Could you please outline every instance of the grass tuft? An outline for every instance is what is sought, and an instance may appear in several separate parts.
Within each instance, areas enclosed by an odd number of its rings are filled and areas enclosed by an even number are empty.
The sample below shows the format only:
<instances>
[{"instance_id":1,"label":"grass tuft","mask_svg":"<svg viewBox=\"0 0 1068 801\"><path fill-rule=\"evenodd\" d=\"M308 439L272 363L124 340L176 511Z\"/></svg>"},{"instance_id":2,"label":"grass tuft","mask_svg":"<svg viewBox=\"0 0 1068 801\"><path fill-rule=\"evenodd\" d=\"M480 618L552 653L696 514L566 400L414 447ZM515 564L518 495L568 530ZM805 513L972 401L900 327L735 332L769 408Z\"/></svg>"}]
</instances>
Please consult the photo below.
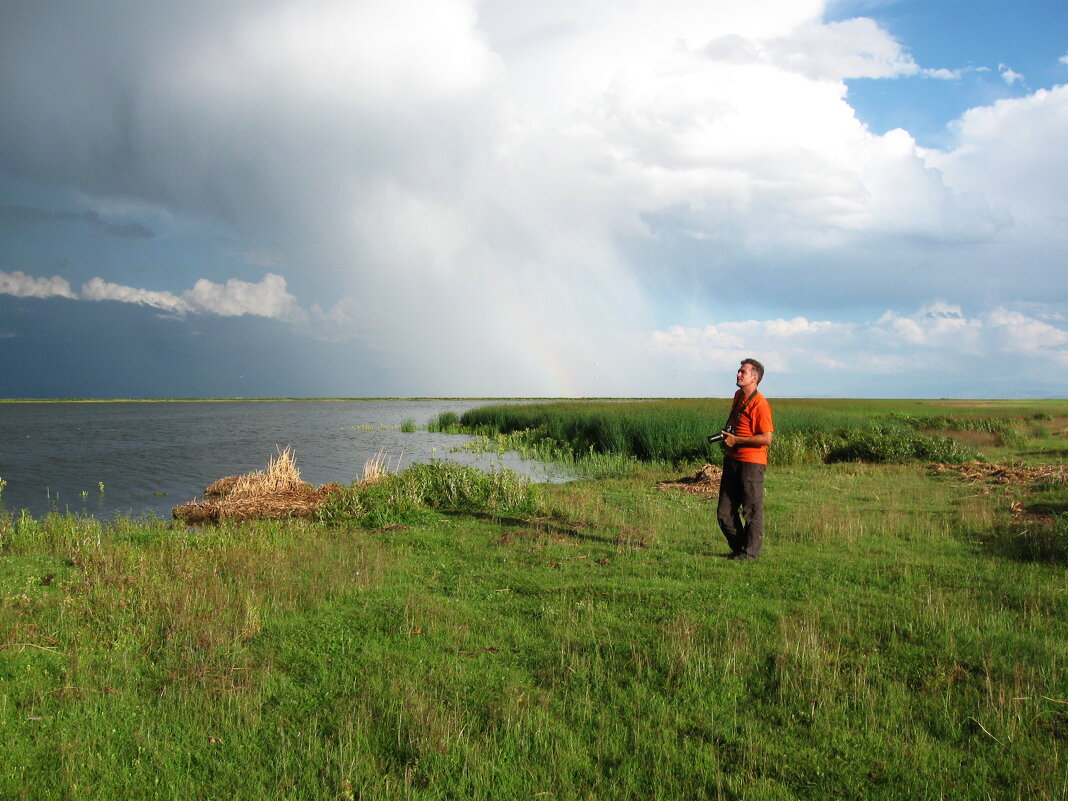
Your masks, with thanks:
<instances>
[{"instance_id":1,"label":"grass tuft","mask_svg":"<svg viewBox=\"0 0 1068 801\"><path fill-rule=\"evenodd\" d=\"M460 417L455 412L447 411L439 414L437 419L427 424L427 431L434 433L461 433L461 428Z\"/></svg>"},{"instance_id":2,"label":"grass tuft","mask_svg":"<svg viewBox=\"0 0 1068 801\"><path fill-rule=\"evenodd\" d=\"M499 517L523 517L537 512L537 491L527 478L506 468L488 474L471 466L439 461L415 464L400 473L383 475L373 482L360 482L333 492L318 513L318 520L332 524L356 522L371 529L426 520L430 512L449 513L483 514Z\"/></svg>"}]
</instances>

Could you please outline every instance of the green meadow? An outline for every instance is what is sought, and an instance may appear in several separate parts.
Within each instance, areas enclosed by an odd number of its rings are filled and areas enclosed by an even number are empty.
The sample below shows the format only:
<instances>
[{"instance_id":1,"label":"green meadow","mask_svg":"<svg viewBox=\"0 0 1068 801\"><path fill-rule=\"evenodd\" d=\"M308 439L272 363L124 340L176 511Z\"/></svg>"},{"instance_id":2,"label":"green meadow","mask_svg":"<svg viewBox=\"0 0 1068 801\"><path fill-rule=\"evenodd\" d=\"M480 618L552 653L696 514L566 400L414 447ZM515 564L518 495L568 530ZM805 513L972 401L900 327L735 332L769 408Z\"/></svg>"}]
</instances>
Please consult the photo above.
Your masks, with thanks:
<instances>
[{"instance_id":1,"label":"green meadow","mask_svg":"<svg viewBox=\"0 0 1068 801\"><path fill-rule=\"evenodd\" d=\"M720 457L705 440L726 418L727 401L548 402L443 415L432 427L478 434L472 449L513 449L559 463L582 480L536 486L511 473L488 475L448 462L417 466L373 484L344 487L315 518L187 528L156 520L0 515L0 799L735 799L1067 799L1068 783L1068 401L1005 402L773 400L777 431L767 478L767 534L762 559L728 562L710 496L656 487Z\"/></svg>"}]
</instances>

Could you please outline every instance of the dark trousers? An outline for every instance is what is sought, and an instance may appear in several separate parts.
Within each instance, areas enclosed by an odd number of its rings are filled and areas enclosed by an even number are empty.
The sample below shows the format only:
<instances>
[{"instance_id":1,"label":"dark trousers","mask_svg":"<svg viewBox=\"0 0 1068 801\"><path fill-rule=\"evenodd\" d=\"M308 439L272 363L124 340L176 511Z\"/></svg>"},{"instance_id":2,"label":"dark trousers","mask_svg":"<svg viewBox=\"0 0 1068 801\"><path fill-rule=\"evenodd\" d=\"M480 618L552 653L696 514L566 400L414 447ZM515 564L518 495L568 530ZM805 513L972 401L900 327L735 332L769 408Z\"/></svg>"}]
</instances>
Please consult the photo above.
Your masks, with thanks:
<instances>
[{"instance_id":1,"label":"dark trousers","mask_svg":"<svg viewBox=\"0 0 1068 801\"><path fill-rule=\"evenodd\" d=\"M732 552L745 554L752 558L758 557L761 551L764 531L763 508L765 465L740 462L725 457L723 465L717 514L718 522Z\"/></svg>"}]
</instances>

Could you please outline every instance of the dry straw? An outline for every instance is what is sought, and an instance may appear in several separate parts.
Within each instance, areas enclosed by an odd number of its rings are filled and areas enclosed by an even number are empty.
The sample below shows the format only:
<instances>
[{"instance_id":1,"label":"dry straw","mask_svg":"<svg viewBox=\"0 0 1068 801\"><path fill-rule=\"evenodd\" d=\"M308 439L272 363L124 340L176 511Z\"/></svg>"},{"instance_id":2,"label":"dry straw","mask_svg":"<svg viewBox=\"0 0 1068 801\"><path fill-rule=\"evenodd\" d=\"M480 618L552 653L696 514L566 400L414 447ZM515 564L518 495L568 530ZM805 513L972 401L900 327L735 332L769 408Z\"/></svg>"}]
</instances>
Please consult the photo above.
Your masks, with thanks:
<instances>
[{"instance_id":1,"label":"dry straw","mask_svg":"<svg viewBox=\"0 0 1068 801\"><path fill-rule=\"evenodd\" d=\"M360 482L364 484L373 483L388 475L390 471L390 457L385 451L379 450L373 457L365 462L364 467L363 476ZM399 472L400 464L403 455L403 451L397 460L394 472Z\"/></svg>"},{"instance_id":2,"label":"dry straw","mask_svg":"<svg viewBox=\"0 0 1068 801\"><path fill-rule=\"evenodd\" d=\"M204 492L208 500L191 502L173 507L172 514L175 518L191 524L224 520L267 519L311 516L326 500L330 492L338 488L338 484L328 484L318 488L301 481L292 449L288 447L278 450L277 456L270 459L266 469L241 476L229 476L213 482Z\"/></svg>"},{"instance_id":3,"label":"dry straw","mask_svg":"<svg viewBox=\"0 0 1068 801\"><path fill-rule=\"evenodd\" d=\"M721 468L711 464L705 464L692 476L658 482L656 488L662 490L674 489L701 495L718 495L721 478Z\"/></svg>"},{"instance_id":4,"label":"dry straw","mask_svg":"<svg viewBox=\"0 0 1068 801\"><path fill-rule=\"evenodd\" d=\"M1047 465L1027 466L1015 464L972 462L961 464L932 464L931 468L937 472L945 472L949 471L958 473L962 479L974 484L1024 485L1042 482L1054 484L1068 484L1068 465Z\"/></svg>"}]
</instances>

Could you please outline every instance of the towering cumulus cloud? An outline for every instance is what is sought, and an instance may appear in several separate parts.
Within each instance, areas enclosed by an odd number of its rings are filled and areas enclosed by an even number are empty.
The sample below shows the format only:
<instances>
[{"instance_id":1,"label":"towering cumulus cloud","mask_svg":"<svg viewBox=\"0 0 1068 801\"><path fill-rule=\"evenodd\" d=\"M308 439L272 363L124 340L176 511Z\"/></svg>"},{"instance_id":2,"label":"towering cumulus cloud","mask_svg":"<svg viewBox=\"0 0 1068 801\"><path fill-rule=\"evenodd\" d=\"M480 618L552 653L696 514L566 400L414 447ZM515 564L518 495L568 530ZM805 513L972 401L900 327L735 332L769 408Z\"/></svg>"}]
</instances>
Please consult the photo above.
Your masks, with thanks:
<instances>
[{"instance_id":1,"label":"towering cumulus cloud","mask_svg":"<svg viewBox=\"0 0 1068 801\"><path fill-rule=\"evenodd\" d=\"M874 375L905 371L927 345L904 334L905 320L920 324L932 303L945 302L983 330L1014 314L1048 327L1049 348L1029 352L1044 365L1063 361L1066 190L1062 181L1068 96L1060 86L970 110L954 124L945 150L921 148L906 129L874 133L853 112L847 80L960 80L959 64L923 64L873 18L826 21L827 3L816 0L641 0L608 6L598 0L395 0L271 0L267 2L151 3L111 0L64 5L13 0L0 11L0 165L11 204L30 207L27 186L72 189L63 219L22 220L20 230L62 223L113 242L92 264L65 255L70 277L52 262L0 264L0 293L74 298L66 279L83 285L81 299L130 301L174 314L257 315L291 323L302 336L348 341L417 377L415 392L473 394L686 394L707 392L709 375L756 347L773 351L769 363L796 382L792 391L821 391L800 378L817 368L833 372L869 359ZM195 253L154 274L107 271L123 258L125 246L150 273L167 246ZM1002 340L977 337L975 347L997 350Z\"/></svg>"}]
</instances>

